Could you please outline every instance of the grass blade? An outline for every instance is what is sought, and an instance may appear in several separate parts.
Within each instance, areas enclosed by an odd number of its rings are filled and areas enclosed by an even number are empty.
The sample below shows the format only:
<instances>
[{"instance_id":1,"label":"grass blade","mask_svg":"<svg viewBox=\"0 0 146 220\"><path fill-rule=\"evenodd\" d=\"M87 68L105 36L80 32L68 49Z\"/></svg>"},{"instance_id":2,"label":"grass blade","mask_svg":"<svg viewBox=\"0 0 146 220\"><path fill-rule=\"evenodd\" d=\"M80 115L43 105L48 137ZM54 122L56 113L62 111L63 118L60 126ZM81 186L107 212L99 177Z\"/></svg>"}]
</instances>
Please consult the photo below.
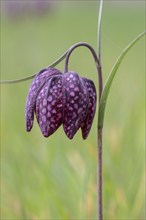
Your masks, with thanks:
<instances>
[{"instance_id":1,"label":"grass blade","mask_svg":"<svg viewBox=\"0 0 146 220\"><path fill-rule=\"evenodd\" d=\"M98 127L103 127L104 116L106 104L107 103L107 99L113 80L115 75L116 75L118 68L120 65L123 59L127 53L131 48L145 33L146 35L146 31L143 32L139 35L131 42L130 43L121 53L115 63L104 85L104 86L101 97L99 105L98 120Z\"/></svg>"}]
</instances>

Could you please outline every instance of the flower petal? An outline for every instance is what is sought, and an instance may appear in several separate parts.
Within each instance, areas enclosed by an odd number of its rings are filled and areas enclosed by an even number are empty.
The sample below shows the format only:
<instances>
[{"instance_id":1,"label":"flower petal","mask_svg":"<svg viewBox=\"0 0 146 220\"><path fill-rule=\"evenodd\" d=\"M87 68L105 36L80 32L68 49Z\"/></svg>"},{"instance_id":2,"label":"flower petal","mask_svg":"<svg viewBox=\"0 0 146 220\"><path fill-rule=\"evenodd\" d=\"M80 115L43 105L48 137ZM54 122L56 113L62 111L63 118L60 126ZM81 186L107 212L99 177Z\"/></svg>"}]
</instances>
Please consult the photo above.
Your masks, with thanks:
<instances>
[{"instance_id":1,"label":"flower petal","mask_svg":"<svg viewBox=\"0 0 146 220\"><path fill-rule=\"evenodd\" d=\"M85 118L87 112L88 104L87 99L88 101L88 96L86 87L85 87L81 77L76 73L72 71L66 72L68 73L63 74L62 81L63 79L62 85L63 89L62 87L63 105L63 124L64 130L69 139L72 139L75 134L80 127Z\"/></svg>"},{"instance_id":2,"label":"flower petal","mask_svg":"<svg viewBox=\"0 0 146 220\"><path fill-rule=\"evenodd\" d=\"M49 80L49 81L45 83L45 84L41 90L36 100L36 117L39 124L41 130L44 136L47 137L54 133L62 123L62 76L52 76Z\"/></svg>"},{"instance_id":3,"label":"flower petal","mask_svg":"<svg viewBox=\"0 0 146 220\"><path fill-rule=\"evenodd\" d=\"M94 117L96 109L96 89L94 84L91 80L84 78L83 79L87 87L89 95L89 105L88 112L86 118L84 122L81 126L82 133L83 139L86 139L90 131Z\"/></svg>"},{"instance_id":4,"label":"flower petal","mask_svg":"<svg viewBox=\"0 0 146 220\"><path fill-rule=\"evenodd\" d=\"M27 98L26 105L26 111L25 115L26 119L26 130L29 131L30 131L33 125L34 115L35 105L36 99L40 91L47 80L53 75L58 75L63 74L60 71L54 68L48 68L41 70L36 76L33 81L30 87Z\"/></svg>"}]
</instances>

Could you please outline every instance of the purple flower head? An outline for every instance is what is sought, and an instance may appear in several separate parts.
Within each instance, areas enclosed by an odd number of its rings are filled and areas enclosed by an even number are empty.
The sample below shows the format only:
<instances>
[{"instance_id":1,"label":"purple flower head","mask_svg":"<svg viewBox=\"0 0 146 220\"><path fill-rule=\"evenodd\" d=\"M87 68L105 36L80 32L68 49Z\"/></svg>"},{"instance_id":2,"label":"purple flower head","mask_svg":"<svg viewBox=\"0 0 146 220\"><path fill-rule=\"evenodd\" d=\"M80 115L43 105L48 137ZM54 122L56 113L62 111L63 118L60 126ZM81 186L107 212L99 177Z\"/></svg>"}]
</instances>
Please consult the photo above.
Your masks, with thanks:
<instances>
[{"instance_id":1,"label":"purple flower head","mask_svg":"<svg viewBox=\"0 0 146 220\"><path fill-rule=\"evenodd\" d=\"M58 70L54 68L48 68L39 72L36 76L32 83L27 97L26 108L26 127L27 131L30 131L33 125L34 115L34 111L36 115L37 121L44 136L47 137L54 133L62 123L65 132L69 139L72 139L80 127L81 129L83 138L86 139L90 131L95 113L96 107L96 90L94 84L91 80L81 77L76 73L74 71L70 71L63 74Z\"/></svg>"}]
</instances>

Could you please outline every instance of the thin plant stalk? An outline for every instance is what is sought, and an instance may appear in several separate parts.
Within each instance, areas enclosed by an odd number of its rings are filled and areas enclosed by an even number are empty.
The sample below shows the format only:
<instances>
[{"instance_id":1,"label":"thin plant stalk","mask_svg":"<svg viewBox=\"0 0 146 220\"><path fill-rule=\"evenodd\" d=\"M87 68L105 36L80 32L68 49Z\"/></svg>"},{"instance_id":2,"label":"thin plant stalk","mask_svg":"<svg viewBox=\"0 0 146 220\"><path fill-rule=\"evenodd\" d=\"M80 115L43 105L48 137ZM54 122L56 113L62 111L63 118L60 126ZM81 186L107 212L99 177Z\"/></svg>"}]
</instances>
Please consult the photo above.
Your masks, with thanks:
<instances>
[{"instance_id":1,"label":"thin plant stalk","mask_svg":"<svg viewBox=\"0 0 146 220\"><path fill-rule=\"evenodd\" d=\"M98 197L97 201L98 205L98 220L102 220L103 219L102 204L102 127L100 127L97 125L97 141L98 147L97 145L98 152L97 175L97 189ZM99 79L99 84L100 88L99 93L99 102L100 104L100 100L103 88L102 75L101 55L101 24L103 8L103 0L100 0L99 5L98 21L97 36L97 51L99 62L100 69L99 67L98 70L98 75L102 76L101 77L101 79Z\"/></svg>"},{"instance_id":2,"label":"thin plant stalk","mask_svg":"<svg viewBox=\"0 0 146 220\"><path fill-rule=\"evenodd\" d=\"M76 49L78 47L83 46L88 48L92 54L94 59L97 70L98 78L98 85L99 99L100 99L102 91L102 75L100 62L95 51L93 47L87 43L83 42L80 42L73 45L73 46L69 48L67 53L66 56L65 63L65 67L64 72L67 72L68 70L68 66L69 58L74 49Z\"/></svg>"},{"instance_id":3,"label":"thin plant stalk","mask_svg":"<svg viewBox=\"0 0 146 220\"><path fill-rule=\"evenodd\" d=\"M103 0L100 0L99 9L98 17L98 21L97 36L97 52L99 60L101 61L101 26L102 14L103 10L102 12L103 4Z\"/></svg>"},{"instance_id":4,"label":"thin plant stalk","mask_svg":"<svg viewBox=\"0 0 146 220\"><path fill-rule=\"evenodd\" d=\"M102 204L102 128L98 127L98 219L101 220L103 219Z\"/></svg>"},{"instance_id":5,"label":"thin plant stalk","mask_svg":"<svg viewBox=\"0 0 146 220\"><path fill-rule=\"evenodd\" d=\"M14 80L4 80L0 81L0 84L11 84L20 83L34 78L38 73L35 73L35 74L28 76L27 77ZM45 68L54 67L58 64L64 59L65 59L66 55L68 51L67 49L67 51L63 53L60 57L48 66Z\"/></svg>"}]
</instances>

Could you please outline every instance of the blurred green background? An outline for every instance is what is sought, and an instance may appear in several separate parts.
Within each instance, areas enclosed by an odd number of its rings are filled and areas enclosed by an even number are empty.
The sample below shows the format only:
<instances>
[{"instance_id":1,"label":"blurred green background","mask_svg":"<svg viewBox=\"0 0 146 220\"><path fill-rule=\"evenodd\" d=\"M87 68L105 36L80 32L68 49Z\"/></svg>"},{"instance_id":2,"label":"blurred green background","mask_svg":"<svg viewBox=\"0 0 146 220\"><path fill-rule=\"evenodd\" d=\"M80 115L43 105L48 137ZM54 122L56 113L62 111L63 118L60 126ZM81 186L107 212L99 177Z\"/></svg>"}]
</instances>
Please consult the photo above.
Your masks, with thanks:
<instances>
[{"instance_id":1,"label":"blurred green background","mask_svg":"<svg viewBox=\"0 0 146 220\"><path fill-rule=\"evenodd\" d=\"M1 85L1 219L28 219L32 220L51 219L97 219L97 213L97 128L97 113L88 139L83 141L79 130L72 142L66 137L61 126L52 136L47 139L43 137L35 120L34 126L30 134L25 131L25 103L27 94L31 81L9 85ZM145 79L145 51L144 38L142 38L131 50L125 58L114 81L109 97L106 112L103 139L103 211L104 219L129 219L136 220L145 219L145 151L144 147L145 141L145 99L144 95ZM32 74L47 66L60 56L71 45L79 41L86 41L97 49L97 29L98 5L96 1L54 1L55 3L47 13L10 15L2 10L1 17L1 79L11 79L22 78ZM117 57L124 47L141 32L145 29L145 14L144 1L109 1L104 2L102 26L102 54L103 74L104 82ZM97 75L93 59L89 51L84 48L78 48L71 56L69 68L78 72L83 76L91 78L97 86ZM64 71L64 61L56 67Z\"/></svg>"}]
</instances>

